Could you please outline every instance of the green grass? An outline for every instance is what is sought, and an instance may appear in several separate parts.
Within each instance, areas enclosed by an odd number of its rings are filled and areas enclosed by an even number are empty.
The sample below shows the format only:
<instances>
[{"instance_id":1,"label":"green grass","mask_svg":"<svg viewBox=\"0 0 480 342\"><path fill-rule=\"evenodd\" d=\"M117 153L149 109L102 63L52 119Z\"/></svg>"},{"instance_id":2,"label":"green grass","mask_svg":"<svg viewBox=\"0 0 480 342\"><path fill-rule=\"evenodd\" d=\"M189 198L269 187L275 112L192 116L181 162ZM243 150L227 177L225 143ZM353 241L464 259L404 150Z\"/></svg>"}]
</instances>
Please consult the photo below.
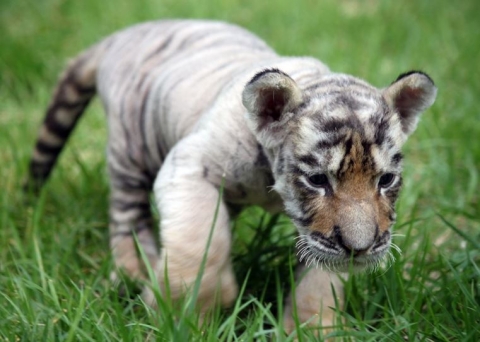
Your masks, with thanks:
<instances>
[{"instance_id":1,"label":"green grass","mask_svg":"<svg viewBox=\"0 0 480 342\"><path fill-rule=\"evenodd\" d=\"M336 71L354 74L378 86L388 85L399 73L412 69L422 69L432 76L439 89L437 102L424 116L416 132L406 145L405 185L399 203L395 242L403 251L392 266L371 274L357 274L346 282L346 309L338 314L345 321L336 334L347 339L367 341L480 341L480 130L480 83L478 79L478 49L480 1L360 1L346 0L265 2L249 0L177 1L146 1L1 0L0 8L0 341L77 341L210 340L214 341L283 340L281 325L282 297L289 283L294 229L285 217L271 217L254 208L246 210L234 223L234 250L235 269L243 291L233 309L216 312L208 323L200 326L197 315L173 308L167 301L153 311L132 294L132 299L121 298L107 280L112 265L107 246L107 181L103 151L106 139L105 118L97 101L79 125L40 199L30 203L20 189L37 129L58 74L70 57L107 34L133 23L151 19L171 17L215 18L241 24L261 36L284 55L315 55Z\"/></svg>"}]
</instances>

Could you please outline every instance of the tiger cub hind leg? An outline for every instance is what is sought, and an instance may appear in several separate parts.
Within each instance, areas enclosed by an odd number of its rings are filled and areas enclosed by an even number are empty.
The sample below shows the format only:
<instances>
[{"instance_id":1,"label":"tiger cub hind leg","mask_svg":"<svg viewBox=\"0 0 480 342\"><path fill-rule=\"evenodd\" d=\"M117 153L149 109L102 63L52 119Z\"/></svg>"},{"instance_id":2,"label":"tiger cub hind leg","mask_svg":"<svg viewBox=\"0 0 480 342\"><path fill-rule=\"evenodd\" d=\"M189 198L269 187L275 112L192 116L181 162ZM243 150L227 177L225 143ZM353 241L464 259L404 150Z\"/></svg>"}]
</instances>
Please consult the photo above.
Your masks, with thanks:
<instances>
[{"instance_id":1,"label":"tiger cub hind leg","mask_svg":"<svg viewBox=\"0 0 480 342\"><path fill-rule=\"evenodd\" d=\"M149 200L150 190L148 185L142 184L132 177L111 172L110 219L110 245L115 265L115 269L111 275L111 280L116 284L119 280L120 273L124 273L129 279L138 280L148 279L148 273L144 260L142 260L143 252L152 268L157 260L158 248L153 229L153 220Z\"/></svg>"}]
</instances>

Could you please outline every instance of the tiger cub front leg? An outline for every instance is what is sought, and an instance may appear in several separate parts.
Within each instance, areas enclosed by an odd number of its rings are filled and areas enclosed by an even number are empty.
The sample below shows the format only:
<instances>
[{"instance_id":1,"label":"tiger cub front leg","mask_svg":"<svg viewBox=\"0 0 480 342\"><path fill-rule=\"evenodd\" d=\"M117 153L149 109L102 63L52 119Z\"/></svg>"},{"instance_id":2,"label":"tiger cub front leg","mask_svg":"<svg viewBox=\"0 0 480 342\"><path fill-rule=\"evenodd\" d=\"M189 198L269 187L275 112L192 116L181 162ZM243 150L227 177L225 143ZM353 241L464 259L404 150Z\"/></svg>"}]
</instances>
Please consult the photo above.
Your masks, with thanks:
<instances>
[{"instance_id":1,"label":"tiger cub front leg","mask_svg":"<svg viewBox=\"0 0 480 342\"><path fill-rule=\"evenodd\" d=\"M295 291L292 291L286 302L284 316L284 328L289 333L295 330L295 311L297 316L299 324L306 323L314 328L326 328L324 334L331 330L335 322L335 310L336 304L343 307L343 285L338 275L321 269L310 268L301 263L296 272L296 284Z\"/></svg>"},{"instance_id":2,"label":"tiger cub front leg","mask_svg":"<svg viewBox=\"0 0 480 342\"><path fill-rule=\"evenodd\" d=\"M160 228L161 253L156 265L155 272L161 292L165 294L165 287L167 283L173 300L179 300L192 289L199 274L204 255L206 258L197 299L197 307L202 311L206 311L217 303L227 307L235 300L238 291L231 264L230 257L231 238L229 217L226 205L220 195L221 175L216 185L209 178L195 147L187 148L184 143L173 149L169 154L155 182L154 191L161 219ZM155 306L152 290L147 288L144 293L144 299ZM207 251L207 244L211 233L211 238Z\"/></svg>"}]
</instances>

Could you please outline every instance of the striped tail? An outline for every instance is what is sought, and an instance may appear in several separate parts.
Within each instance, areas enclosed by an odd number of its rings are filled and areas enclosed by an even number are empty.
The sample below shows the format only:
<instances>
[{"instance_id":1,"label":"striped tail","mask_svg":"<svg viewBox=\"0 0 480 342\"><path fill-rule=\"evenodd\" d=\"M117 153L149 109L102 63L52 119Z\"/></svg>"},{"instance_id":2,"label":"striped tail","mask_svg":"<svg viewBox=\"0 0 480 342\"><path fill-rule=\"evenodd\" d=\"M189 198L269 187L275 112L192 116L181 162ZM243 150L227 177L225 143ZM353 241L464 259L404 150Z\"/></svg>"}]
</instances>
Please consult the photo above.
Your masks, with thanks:
<instances>
[{"instance_id":1,"label":"striped tail","mask_svg":"<svg viewBox=\"0 0 480 342\"><path fill-rule=\"evenodd\" d=\"M61 77L48 108L47 112L39 132L30 162L28 179L25 186L27 190L38 192L48 178L62 150L81 115L96 92L96 71L98 63L100 48L96 46L83 53L71 62Z\"/></svg>"}]
</instances>

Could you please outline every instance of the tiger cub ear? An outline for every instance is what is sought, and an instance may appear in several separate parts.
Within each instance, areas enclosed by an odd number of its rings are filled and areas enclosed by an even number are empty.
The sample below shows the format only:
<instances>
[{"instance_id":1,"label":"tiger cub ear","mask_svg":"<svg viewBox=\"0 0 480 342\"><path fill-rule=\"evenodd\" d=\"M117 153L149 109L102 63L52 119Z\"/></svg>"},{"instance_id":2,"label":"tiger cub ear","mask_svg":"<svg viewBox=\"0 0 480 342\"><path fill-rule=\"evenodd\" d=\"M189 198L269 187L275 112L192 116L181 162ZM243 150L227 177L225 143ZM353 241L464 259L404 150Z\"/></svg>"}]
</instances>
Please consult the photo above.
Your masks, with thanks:
<instances>
[{"instance_id":1,"label":"tiger cub ear","mask_svg":"<svg viewBox=\"0 0 480 342\"><path fill-rule=\"evenodd\" d=\"M417 71L412 71L400 75L390 86L383 90L383 95L389 105L398 113L403 133L407 136L413 133L417 125L420 114L427 109L434 103L437 93L437 89L432 79L425 73Z\"/></svg>"},{"instance_id":2,"label":"tiger cub ear","mask_svg":"<svg viewBox=\"0 0 480 342\"><path fill-rule=\"evenodd\" d=\"M299 106L302 101L302 92L292 78L283 72L277 69L268 69L256 74L245 87L242 94L242 101L247 110L247 122L250 128L254 133L261 144L267 148L272 148L280 144L284 139L288 132L286 124L293 117L295 108Z\"/></svg>"}]
</instances>

